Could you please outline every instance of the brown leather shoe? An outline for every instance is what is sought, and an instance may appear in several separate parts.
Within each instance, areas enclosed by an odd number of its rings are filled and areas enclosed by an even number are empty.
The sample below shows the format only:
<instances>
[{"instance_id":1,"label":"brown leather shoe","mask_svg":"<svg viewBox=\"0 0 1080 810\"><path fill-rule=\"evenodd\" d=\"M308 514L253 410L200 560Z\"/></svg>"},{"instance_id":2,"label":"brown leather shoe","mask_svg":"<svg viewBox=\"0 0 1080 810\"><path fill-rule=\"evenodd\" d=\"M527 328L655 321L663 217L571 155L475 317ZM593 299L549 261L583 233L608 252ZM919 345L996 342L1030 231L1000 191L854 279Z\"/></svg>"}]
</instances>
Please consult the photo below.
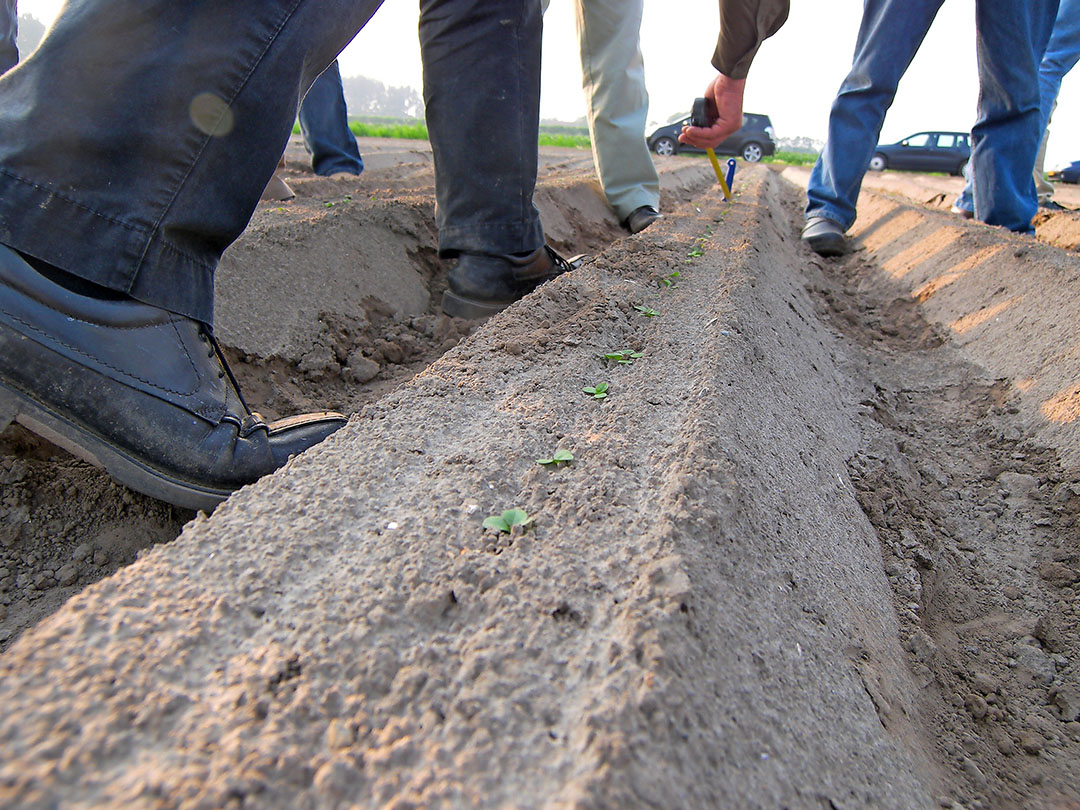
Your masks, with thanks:
<instances>
[{"instance_id":1,"label":"brown leather shoe","mask_svg":"<svg viewBox=\"0 0 1080 810\"><path fill-rule=\"evenodd\" d=\"M283 178L282 173L285 168L285 160L283 154L278 163L277 169L263 191L260 198L263 201L285 201L295 198L295 193Z\"/></svg>"},{"instance_id":2,"label":"brown leather shoe","mask_svg":"<svg viewBox=\"0 0 1080 810\"><path fill-rule=\"evenodd\" d=\"M138 491L182 507L210 510L234 490L278 469L291 457L322 440L346 423L344 415L328 412L303 415L268 423L247 407L211 331L201 323L131 299L103 300L74 292L40 274L16 252L0 244L0 431L13 420L82 458L105 469L113 478Z\"/></svg>"},{"instance_id":3,"label":"brown leather shoe","mask_svg":"<svg viewBox=\"0 0 1080 810\"><path fill-rule=\"evenodd\" d=\"M264 201L285 201L295 198L295 193L278 172L275 172L262 193L260 199Z\"/></svg>"}]
</instances>

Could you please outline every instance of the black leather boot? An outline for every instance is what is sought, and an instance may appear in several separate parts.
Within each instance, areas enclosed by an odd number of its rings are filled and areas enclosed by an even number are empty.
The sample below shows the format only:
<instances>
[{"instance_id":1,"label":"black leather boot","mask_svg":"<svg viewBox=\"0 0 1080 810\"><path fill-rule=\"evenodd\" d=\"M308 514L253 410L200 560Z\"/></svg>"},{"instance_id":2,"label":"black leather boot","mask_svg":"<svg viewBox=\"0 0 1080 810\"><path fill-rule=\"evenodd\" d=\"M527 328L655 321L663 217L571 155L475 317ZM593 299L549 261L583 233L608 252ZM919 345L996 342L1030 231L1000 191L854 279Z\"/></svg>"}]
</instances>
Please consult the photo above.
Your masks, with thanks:
<instances>
[{"instance_id":1,"label":"black leather boot","mask_svg":"<svg viewBox=\"0 0 1080 810\"><path fill-rule=\"evenodd\" d=\"M478 319L490 317L531 292L542 283L581 265L586 257L578 255L567 260L545 245L533 253L525 256L462 253L459 257L457 263L448 273L449 289L443 293L442 308L447 315L467 319Z\"/></svg>"},{"instance_id":2,"label":"black leather boot","mask_svg":"<svg viewBox=\"0 0 1080 810\"><path fill-rule=\"evenodd\" d=\"M343 415L330 412L303 415L268 423L248 409L210 329L198 322L131 299L105 300L76 293L40 274L13 250L0 245L0 431L13 420L89 462L105 468L111 476L135 490L182 507L210 510L236 489L277 469L291 457L320 441L346 423Z\"/></svg>"}]
</instances>

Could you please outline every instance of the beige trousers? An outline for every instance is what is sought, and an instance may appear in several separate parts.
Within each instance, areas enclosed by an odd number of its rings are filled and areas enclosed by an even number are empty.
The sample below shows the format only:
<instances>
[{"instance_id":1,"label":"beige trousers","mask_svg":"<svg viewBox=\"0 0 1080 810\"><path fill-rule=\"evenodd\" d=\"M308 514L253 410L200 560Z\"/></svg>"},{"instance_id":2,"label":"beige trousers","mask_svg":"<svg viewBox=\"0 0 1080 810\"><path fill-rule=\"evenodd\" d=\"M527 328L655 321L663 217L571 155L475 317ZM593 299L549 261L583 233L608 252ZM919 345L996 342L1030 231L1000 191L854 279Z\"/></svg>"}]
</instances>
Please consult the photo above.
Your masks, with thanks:
<instances>
[{"instance_id":1,"label":"beige trousers","mask_svg":"<svg viewBox=\"0 0 1080 810\"><path fill-rule=\"evenodd\" d=\"M644 0L574 0L588 122L596 170L607 201L622 222L637 208L647 205L659 209L659 180L644 137L649 105L639 40ZM543 10L547 10L550 0L542 0Z\"/></svg>"},{"instance_id":2,"label":"beige trousers","mask_svg":"<svg viewBox=\"0 0 1080 810\"><path fill-rule=\"evenodd\" d=\"M1045 156L1049 132L1049 126L1044 132L1034 166L1033 175L1040 204L1048 202L1052 199L1055 188L1046 178L1045 169ZM1057 105L1056 99L1051 109L1051 122L1053 113Z\"/></svg>"}]
</instances>

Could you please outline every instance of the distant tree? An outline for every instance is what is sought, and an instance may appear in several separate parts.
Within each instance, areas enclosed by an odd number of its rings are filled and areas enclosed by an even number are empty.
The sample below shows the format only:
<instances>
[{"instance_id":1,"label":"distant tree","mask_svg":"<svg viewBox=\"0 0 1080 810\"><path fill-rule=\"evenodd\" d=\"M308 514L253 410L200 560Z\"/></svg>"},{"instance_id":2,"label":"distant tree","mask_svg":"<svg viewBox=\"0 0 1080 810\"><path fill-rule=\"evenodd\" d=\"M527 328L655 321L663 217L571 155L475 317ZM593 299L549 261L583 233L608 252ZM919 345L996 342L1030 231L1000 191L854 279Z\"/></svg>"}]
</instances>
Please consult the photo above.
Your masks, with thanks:
<instances>
[{"instance_id":1,"label":"distant tree","mask_svg":"<svg viewBox=\"0 0 1080 810\"><path fill-rule=\"evenodd\" d=\"M421 97L414 88L407 86L399 86L397 87L387 87L384 99L384 114L396 117L418 118L423 116L424 108Z\"/></svg>"},{"instance_id":2,"label":"distant tree","mask_svg":"<svg viewBox=\"0 0 1080 810\"><path fill-rule=\"evenodd\" d=\"M380 116L398 118L419 118L423 116L424 108L421 96L414 88L406 86L390 87L377 80L360 76L349 76L342 79L343 89L350 116Z\"/></svg>"},{"instance_id":3,"label":"distant tree","mask_svg":"<svg viewBox=\"0 0 1080 810\"><path fill-rule=\"evenodd\" d=\"M17 47L19 52L20 60L25 59L37 47L44 35L45 31L45 25L29 14L23 14L18 17Z\"/></svg>"},{"instance_id":4,"label":"distant tree","mask_svg":"<svg viewBox=\"0 0 1080 810\"><path fill-rule=\"evenodd\" d=\"M790 138L777 138L777 144L779 149L786 151L812 153L820 153L824 145L822 141L805 136L798 136Z\"/></svg>"}]
</instances>

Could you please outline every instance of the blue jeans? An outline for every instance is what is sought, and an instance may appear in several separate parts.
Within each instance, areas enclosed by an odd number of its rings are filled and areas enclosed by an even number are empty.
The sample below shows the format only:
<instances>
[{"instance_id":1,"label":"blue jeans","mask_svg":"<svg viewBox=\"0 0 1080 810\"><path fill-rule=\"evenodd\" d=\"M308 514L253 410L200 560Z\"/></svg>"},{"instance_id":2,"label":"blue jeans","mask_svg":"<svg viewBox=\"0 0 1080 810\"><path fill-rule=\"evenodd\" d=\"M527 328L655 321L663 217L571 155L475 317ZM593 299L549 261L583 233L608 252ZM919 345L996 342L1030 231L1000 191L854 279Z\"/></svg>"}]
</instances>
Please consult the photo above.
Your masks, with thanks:
<instances>
[{"instance_id":1,"label":"blue jeans","mask_svg":"<svg viewBox=\"0 0 1080 810\"><path fill-rule=\"evenodd\" d=\"M975 210L979 220L1028 233L1037 205L1030 175L1040 140L1037 69L1057 11L1058 0L976 0L976 12L980 89L978 121L972 131L972 170L981 178L976 189ZM831 109L827 143L810 176L806 217L823 216L848 229L854 222L861 181L877 143L884 116L893 99L899 81L917 51L943 0L866 0L853 65Z\"/></svg>"},{"instance_id":2,"label":"blue jeans","mask_svg":"<svg viewBox=\"0 0 1080 810\"><path fill-rule=\"evenodd\" d=\"M1042 133L1047 129L1060 89L1062 79L1080 60L1080 0L1061 0L1053 28L1039 67L1039 119ZM963 190L955 205L965 210L974 211L973 174L969 173Z\"/></svg>"},{"instance_id":3,"label":"blue jeans","mask_svg":"<svg viewBox=\"0 0 1080 810\"><path fill-rule=\"evenodd\" d=\"M317 175L326 176L341 172L359 175L364 168L355 137L349 128L346 105L338 63L336 59L315 81L305 95L299 111L299 122L305 146L312 157L312 168Z\"/></svg>"},{"instance_id":4,"label":"blue jeans","mask_svg":"<svg viewBox=\"0 0 1080 810\"><path fill-rule=\"evenodd\" d=\"M1063 77L1080 61L1080 0L1060 0L1059 10L1039 68L1040 112L1040 121L1044 130L1048 126L1052 111L1058 96Z\"/></svg>"},{"instance_id":5,"label":"blue jeans","mask_svg":"<svg viewBox=\"0 0 1080 810\"><path fill-rule=\"evenodd\" d=\"M90 281L197 320L213 322L213 272L222 252L243 231L287 143L303 93L380 6L378 0L69 0L35 55L0 79L0 243ZM538 247L544 239L530 199L535 181L538 119L540 14L538 0L424 0L422 22L427 97L439 200L440 244L467 244L471 235L489 230L513 251Z\"/></svg>"},{"instance_id":6,"label":"blue jeans","mask_svg":"<svg viewBox=\"0 0 1080 810\"><path fill-rule=\"evenodd\" d=\"M0 0L0 75L16 65L18 61L17 38L18 29L17 20L17 0Z\"/></svg>"}]
</instances>

